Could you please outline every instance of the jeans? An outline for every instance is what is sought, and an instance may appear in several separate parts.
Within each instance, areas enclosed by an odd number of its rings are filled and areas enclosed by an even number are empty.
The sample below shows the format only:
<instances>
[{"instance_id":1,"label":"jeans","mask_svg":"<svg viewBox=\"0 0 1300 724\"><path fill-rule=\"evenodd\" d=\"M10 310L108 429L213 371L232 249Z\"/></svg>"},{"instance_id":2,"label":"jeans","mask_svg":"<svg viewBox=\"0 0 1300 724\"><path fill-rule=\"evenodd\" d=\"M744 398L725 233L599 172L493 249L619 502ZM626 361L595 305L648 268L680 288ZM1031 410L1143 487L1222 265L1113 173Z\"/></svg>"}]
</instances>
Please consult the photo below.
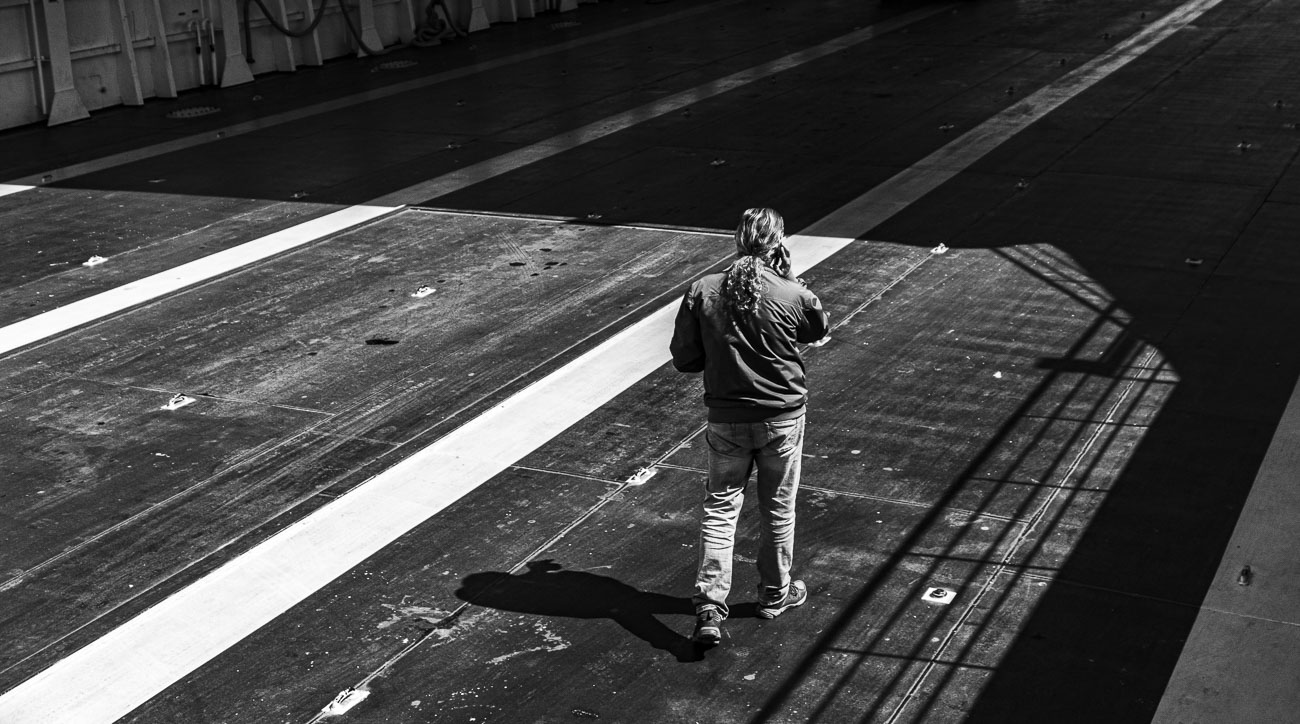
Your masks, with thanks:
<instances>
[{"instance_id":1,"label":"jeans","mask_svg":"<svg viewBox=\"0 0 1300 724\"><path fill-rule=\"evenodd\" d=\"M790 584L790 569L793 553L796 497L800 474L805 420L802 416L792 420L752 423L709 423L705 434L709 450L709 470L701 529L701 552L693 599L697 611L713 606L725 617L730 613L725 601L731 588L735 531L744 498L744 491L753 470L757 468L758 505L762 519L757 565L760 581L760 604L783 600Z\"/></svg>"}]
</instances>

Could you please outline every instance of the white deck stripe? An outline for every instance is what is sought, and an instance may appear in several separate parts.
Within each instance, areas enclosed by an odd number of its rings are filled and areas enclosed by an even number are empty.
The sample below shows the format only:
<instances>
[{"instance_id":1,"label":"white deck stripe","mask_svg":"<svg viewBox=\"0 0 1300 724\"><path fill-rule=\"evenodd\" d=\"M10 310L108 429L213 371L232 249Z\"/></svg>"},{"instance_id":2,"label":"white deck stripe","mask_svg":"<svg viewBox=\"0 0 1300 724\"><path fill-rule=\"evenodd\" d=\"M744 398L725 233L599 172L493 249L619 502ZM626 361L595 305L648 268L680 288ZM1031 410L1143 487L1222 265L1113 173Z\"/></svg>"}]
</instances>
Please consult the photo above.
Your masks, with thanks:
<instances>
[{"instance_id":1,"label":"white deck stripe","mask_svg":"<svg viewBox=\"0 0 1300 724\"><path fill-rule=\"evenodd\" d=\"M899 203L899 199L916 199L941 185L1026 127L1129 63L1218 4L1222 0L1194 0L1181 6L1105 53L1080 66L1056 81L1033 93L886 181L876 189L886 193L870 193L856 199L807 229L806 233L831 235L862 234L895 214L911 201ZM858 230L849 231L842 220L852 220Z\"/></svg>"},{"instance_id":2,"label":"white deck stripe","mask_svg":"<svg viewBox=\"0 0 1300 724\"><path fill-rule=\"evenodd\" d=\"M740 3L745 0L719 0L704 5L536 50L511 55L500 59L484 62L418 79L355 94L189 136L130 150L89 161L49 170L12 180L13 184L47 184L170 153L354 106L519 63L575 49Z\"/></svg>"},{"instance_id":3,"label":"white deck stripe","mask_svg":"<svg viewBox=\"0 0 1300 724\"><path fill-rule=\"evenodd\" d=\"M100 319L266 258L312 242L323 237L392 212L393 208L369 206L352 206L264 237L193 261L0 328L0 355L7 352Z\"/></svg>"},{"instance_id":4,"label":"white deck stripe","mask_svg":"<svg viewBox=\"0 0 1300 724\"><path fill-rule=\"evenodd\" d=\"M839 52L883 34L894 31L951 9L952 5L936 5L900 15L808 48L607 118L589 124L517 150L375 199L371 203L382 205L417 204L456 191L624 130L637 124L681 109L810 62Z\"/></svg>"},{"instance_id":5,"label":"white deck stripe","mask_svg":"<svg viewBox=\"0 0 1300 724\"><path fill-rule=\"evenodd\" d=\"M0 197L29 190L33 188L33 186L14 184L0 184Z\"/></svg>"},{"instance_id":6,"label":"white deck stripe","mask_svg":"<svg viewBox=\"0 0 1300 724\"><path fill-rule=\"evenodd\" d=\"M210 279L387 213L397 206L424 201L509 172L696 102L840 51L884 33L902 28L945 10L951 6L938 6L904 14L831 40L814 47L754 67L627 112L611 116L571 132L558 135L506 155L456 171L312 221L307 222L170 270L0 328L0 355L110 315L196 283Z\"/></svg>"},{"instance_id":7,"label":"white deck stripe","mask_svg":"<svg viewBox=\"0 0 1300 724\"><path fill-rule=\"evenodd\" d=\"M0 697L0 720L10 724L95 724L118 719L208 661L576 423L668 360L666 347L676 306L673 302L564 367L343 496ZM1090 64L1095 72L1073 73L1040 92L1021 117L1002 114L922 161L930 166L911 168L824 219L817 228L855 226L866 231L934 188L926 176L946 179L997 146L986 139L1010 137L1008 128L1023 128L1216 5L1220 0L1193 0ZM854 240L801 234L791 239L798 273L802 273Z\"/></svg>"}]
</instances>

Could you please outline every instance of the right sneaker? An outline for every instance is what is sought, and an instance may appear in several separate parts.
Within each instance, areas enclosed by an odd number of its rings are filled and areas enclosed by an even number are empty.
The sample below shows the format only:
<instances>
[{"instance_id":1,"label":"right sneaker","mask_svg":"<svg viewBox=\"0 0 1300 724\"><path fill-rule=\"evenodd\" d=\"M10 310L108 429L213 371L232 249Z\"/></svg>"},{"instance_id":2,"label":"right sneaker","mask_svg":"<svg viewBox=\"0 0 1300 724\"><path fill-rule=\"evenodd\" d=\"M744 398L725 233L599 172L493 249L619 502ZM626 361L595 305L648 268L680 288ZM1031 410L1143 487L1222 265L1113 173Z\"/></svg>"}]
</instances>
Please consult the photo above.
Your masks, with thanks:
<instances>
[{"instance_id":1,"label":"right sneaker","mask_svg":"<svg viewBox=\"0 0 1300 724\"><path fill-rule=\"evenodd\" d=\"M760 618L772 620L788 609L799 606L806 602L808 596L805 584L801 579L792 581L786 594L782 600L771 603L759 603L757 614Z\"/></svg>"},{"instance_id":2,"label":"right sneaker","mask_svg":"<svg viewBox=\"0 0 1300 724\"><path fill-rule=\"evenodd\" d=\"M724 617L716 608L707 608L698 613L695 629L692 638L695 642L706 645L715 645L721 642L721 625Z\"/></svg>"}]
</instances>

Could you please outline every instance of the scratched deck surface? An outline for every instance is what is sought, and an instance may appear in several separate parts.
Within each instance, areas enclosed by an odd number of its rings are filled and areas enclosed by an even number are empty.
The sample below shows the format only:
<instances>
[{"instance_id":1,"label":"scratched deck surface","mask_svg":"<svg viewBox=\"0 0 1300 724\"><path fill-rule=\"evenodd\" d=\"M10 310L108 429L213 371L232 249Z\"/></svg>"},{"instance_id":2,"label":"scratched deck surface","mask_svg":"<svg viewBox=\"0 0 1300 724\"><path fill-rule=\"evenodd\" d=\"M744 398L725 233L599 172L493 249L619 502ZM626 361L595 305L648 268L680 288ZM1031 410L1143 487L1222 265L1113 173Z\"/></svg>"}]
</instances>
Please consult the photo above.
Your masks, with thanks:
<instances>
[{"instance_id":1,"label":"scratched deck surface","mask_svg":"<svg viewBox=\"0 0 1300 724\"><path fill-rule=\"evenodd\" d=\"M835 234L861 238L807 274L836 322L830 343L808 354L813 389L795 572L810 583L809 605L769 623L753 615L755 514L741 526L734 612L721 647L701 652L687 640L704 454L698 381L662 367L485 484L140 706L125 722L307 722L340 691L362 684L370 696L339 720L375 722L562 721L1150 721L1159 706L1300 372L1300 344L1284 325L1300 313L1298 17L1280 1L1226 0L1188 28L1057 109L876 229L842 217ZM322 240L0 358L0 691L8 690L674 299L686 282L726 261L736 211L760 203L778 207L796 232L1151 23L1177 4L987 2L943 8L902 28L454 192ZM936 7L899 3L719 3L690 17L179 152L144 158L1 198L0 322L9 323L341 208L368 201L866 27ZM616 1L582 6L578 26L549 29L553 14L410 56L422 65L387 77L358 60L189 98L223 105L226 125L663 18L687 6ZM79 127L2 133L7 179L224 126L211 116L182 127L162 113L171 103L105 112ZM1180 696L1181 716L1266 721L1296 702L1267 689L1267 662L1292 660L1275 646L1249 677ZM1257 642L1293 634L1295 607L1272 600L1222 625ZM936 585L956 592L944 606L921 600ZM173 412L159 409L178 391L197 401ZM656 472L643 486L623 483L645 465Z\"/></svg>"}]
</instances>

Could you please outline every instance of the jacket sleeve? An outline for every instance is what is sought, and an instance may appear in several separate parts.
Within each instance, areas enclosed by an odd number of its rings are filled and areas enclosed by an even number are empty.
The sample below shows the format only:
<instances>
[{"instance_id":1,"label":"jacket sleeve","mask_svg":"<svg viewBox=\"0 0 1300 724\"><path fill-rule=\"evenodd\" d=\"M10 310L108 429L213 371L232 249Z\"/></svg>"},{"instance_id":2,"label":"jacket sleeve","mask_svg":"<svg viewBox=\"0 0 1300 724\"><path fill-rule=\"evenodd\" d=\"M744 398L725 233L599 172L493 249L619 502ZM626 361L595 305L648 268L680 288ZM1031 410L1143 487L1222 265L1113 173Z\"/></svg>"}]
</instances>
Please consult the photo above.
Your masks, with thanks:
<instances>
[{"instance_id":1,"label":"jacket sleeve","mask_svg":"<svg viewBox=\"0 0 1300 724\"><path fill-rule=\"evenodd\" d=\"M822 306L818 297L810 291L805 290L803 309L803 318L796 332L796 342L807 344L819 341L826 336L829 329L829 318Z\"/></svg>"},{"instance_id":2,"label":"jacket sleeve","mask_svg":"<svg viewBox=\"0 0 1300 724\"><path fill-rule=\"evenodd\" d=\"M697 299L692 295L693 290L688 289L681 302L676 317L673 336L669 346L674 366L678 371L685 373L701 373L705 367L705 355L701 336L699 320L696 314Z\"/></svg>"}]
</instances>

